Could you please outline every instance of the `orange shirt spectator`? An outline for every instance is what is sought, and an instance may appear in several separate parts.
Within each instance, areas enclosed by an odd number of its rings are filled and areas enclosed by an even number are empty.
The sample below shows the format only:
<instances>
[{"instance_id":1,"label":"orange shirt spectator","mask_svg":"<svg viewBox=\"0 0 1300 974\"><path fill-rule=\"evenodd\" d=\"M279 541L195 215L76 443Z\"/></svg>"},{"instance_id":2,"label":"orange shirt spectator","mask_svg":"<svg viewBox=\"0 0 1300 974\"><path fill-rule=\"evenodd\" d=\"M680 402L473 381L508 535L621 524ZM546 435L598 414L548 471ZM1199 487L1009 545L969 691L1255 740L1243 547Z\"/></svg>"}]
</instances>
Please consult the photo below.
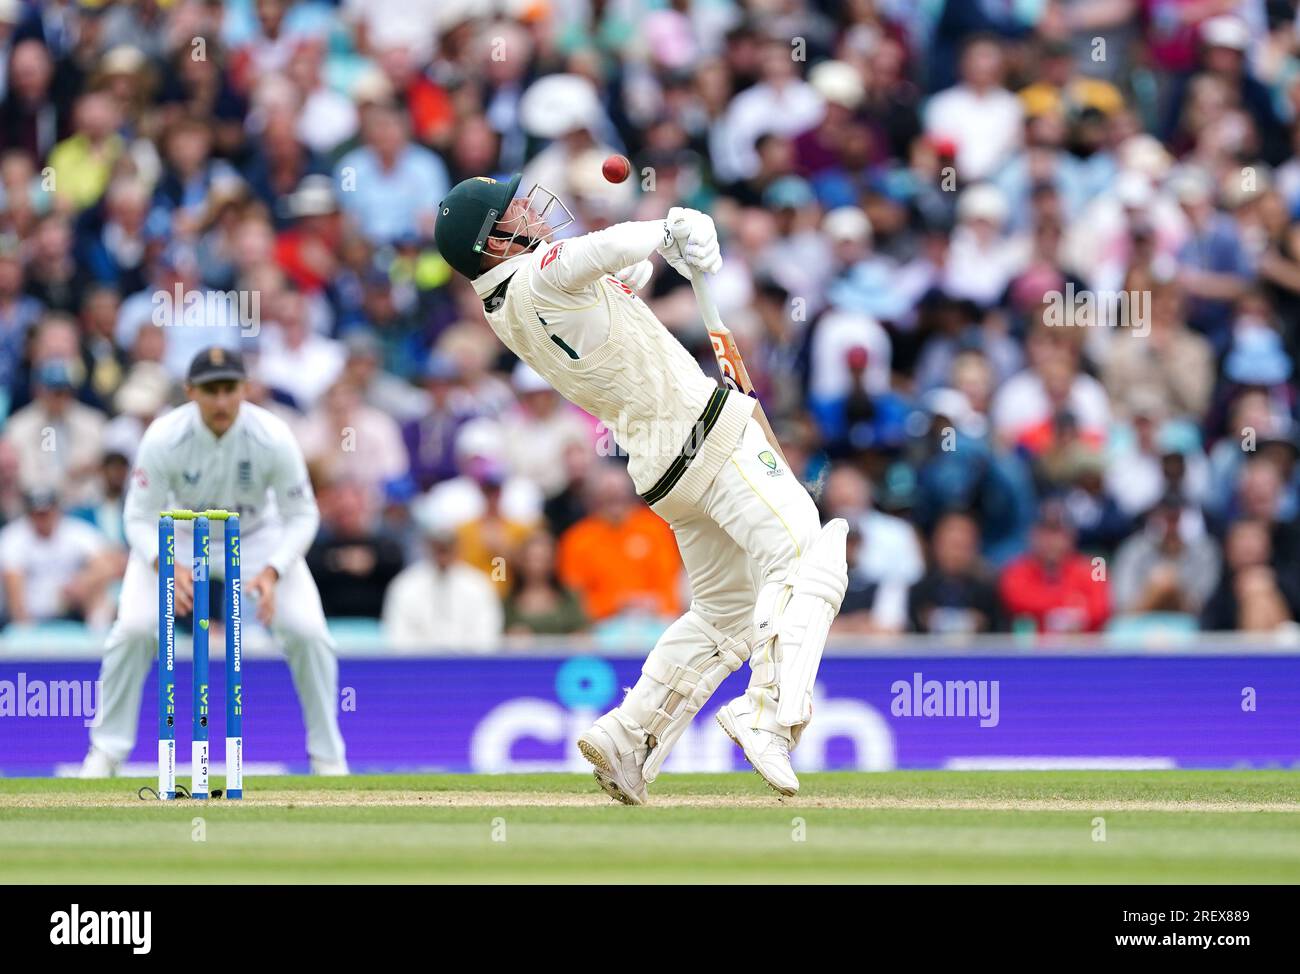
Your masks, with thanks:
<instances>
[{"instance_id":1,"label":"orange shirt spectator","mask_svg":"<svg viewBox=\"0 0 1300 974\"><path fill-rule=\"evenodd\" d=\"M588 492L591 513L568 529L559 540L558 571L563 584L579 594L589 619L601 620L631 609L673 618L682 611L677 591L682 566L674 535L666 523L636 499L626 473L614 467L601 467L594 473Z\"/></svg>"}]
</instances>

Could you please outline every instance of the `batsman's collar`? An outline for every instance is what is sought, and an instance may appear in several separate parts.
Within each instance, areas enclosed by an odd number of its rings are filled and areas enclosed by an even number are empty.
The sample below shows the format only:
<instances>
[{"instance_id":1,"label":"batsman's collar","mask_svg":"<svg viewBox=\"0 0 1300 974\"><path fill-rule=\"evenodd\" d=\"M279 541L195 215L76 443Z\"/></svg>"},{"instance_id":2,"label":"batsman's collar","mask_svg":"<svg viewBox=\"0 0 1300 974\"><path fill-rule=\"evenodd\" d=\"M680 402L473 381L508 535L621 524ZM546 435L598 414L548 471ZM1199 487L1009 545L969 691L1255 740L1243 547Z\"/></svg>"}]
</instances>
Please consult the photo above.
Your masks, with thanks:
<instances>
[{"instance_id":1,"label":"batsman's collar","mask_svg":"<svg viewBox=\"0 0 1300 974\"><path fill-rule=\"evenodd\" d=\"M536 249L516 255L492 268L473 279L471 283L480 299L484 300L503 283L519 270L523 268L528 260L536 255Z\"/></svg>"}]
</instances>

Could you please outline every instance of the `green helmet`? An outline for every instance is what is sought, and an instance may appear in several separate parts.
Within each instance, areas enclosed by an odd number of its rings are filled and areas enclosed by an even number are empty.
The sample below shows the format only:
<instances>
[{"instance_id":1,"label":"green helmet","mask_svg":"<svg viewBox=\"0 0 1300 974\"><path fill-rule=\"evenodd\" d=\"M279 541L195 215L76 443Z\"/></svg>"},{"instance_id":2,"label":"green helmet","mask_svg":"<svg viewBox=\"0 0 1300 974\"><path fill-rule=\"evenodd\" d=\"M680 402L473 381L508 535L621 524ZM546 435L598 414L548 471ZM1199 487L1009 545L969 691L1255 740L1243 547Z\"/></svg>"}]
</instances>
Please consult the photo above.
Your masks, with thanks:
<instances>
[{"instance_id":1,"label":"green helmet","mask_svg":"<svg viewBox=\"0 0 1300 974\"><path fill-rule=\"evenodd\" d=\"M499 182L488 177L472 177L457 184L440 203L434 230L435 242L441 254L451 267L471 280L480 274L482 252L492 228L502 217L516 193L523 174L515 174L508 182Z\"/></svg>"}]
</instances>

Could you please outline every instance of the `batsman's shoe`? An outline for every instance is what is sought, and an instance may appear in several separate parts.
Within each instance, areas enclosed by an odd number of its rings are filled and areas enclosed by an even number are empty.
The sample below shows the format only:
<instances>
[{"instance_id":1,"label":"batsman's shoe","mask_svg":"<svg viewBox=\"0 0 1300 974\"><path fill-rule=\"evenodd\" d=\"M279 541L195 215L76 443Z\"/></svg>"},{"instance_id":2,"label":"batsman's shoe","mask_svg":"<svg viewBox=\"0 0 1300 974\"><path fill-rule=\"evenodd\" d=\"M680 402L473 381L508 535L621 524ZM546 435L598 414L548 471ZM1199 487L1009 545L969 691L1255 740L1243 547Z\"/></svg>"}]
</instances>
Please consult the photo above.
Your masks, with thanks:
<instances>
[{"instance_id":1,"label":"batsman's shoe","mask_svg":"<svg viewBox=\"0 0 1300 974\"><path fill-rule=\"evenodd\" d=\"M791 764L788 738L784 735L752 726L746 715L738 713L734 708L745 701L743 697L724 706L717 712L716 719L723 730L742 750L746 759L756 772L770 787L783 796L792 797L798 793L799 782Z\"/></svg>"},{"instance_id":2,"label":"batsman's shoe","mask_svg":"<svg viewBox=\"0 0 1300 974\"><path fill-rule=\"evenodd\" d=\"M78 776L83 779L98 779L115 777L118 771L119 763L104 752L92 746L85 757Z\"/></svg>"},{"instance_id":3,"label":"batsman's shoe","mask_svg":"<svg viewBox=\"0 0 1300 974\"><path fill-rule=\"evenodd\" d=\"M640 761L638 761L638 751L625 740L629 735L611 712L603 716L578 739L577 746L582 755L593 767L594 776L601 788L615 800L627 805L643 805L647 800L646 786L642 771L646 749L640 749Z\"/></svg>"}]
</instances>

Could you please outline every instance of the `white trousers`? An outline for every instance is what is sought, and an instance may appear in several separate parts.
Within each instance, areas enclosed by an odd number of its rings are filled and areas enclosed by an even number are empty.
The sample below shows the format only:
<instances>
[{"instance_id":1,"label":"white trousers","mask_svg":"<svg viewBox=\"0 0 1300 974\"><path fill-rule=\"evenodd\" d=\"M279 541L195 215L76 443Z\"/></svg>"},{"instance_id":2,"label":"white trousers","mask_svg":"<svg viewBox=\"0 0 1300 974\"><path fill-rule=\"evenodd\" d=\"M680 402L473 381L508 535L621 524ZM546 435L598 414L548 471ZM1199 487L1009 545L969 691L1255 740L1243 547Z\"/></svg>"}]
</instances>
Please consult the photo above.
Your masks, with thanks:
<instances>
[{"instance_id":1,"label":"white trousers","mask_svg":"<svg viewBox=\"0 0 1300 974\"><path fill-rule=\"evenodd\" d=\"M345 746L338 725L338 664L315 583L303 558L295 561L277 583L271 635L283 648L299 698L307 730L307 752L315 762L344 763ZM125 760L135 746L144 683L158 653L158 574L149 562L135 553L130 556L121 589L117 617L108 635L101 670L101 702L99 720L90 733L92 746L116 760ZM252 536L242 536L242 577L245 588L265 566L267 554ZM212 532L212 577L220 577L225 557L219 529ZM188 570L190 542L177 536L177 572ZM246 633L257 606L250 597L243 607ZM214 666L220 666L224 647L213 646ZM213 619L222 618L219 602L211 607Z\"/></svg>"},{"instance_id":2,"label":"white trousers","mask_svg":"<svg viewBox=\"0 0 1300 974\"><path fill-rule=\"evenodd\" d=\"M716 652L716 636L698 623L699 619L725 637L752 642L752 626L758 587L769 581L783 578L820 533L821 525L816 505L796 475L776 456L758 423L751 418L735 450L696 505L675 504L671 494L653 508L672 526L692 589L691 609L664 631L651 654L669 663L697 667ZM790 729L776 722L776 688L752 679L744 703L736 702L740 712L751 715L751 725L790 737ZM625 712L644 725L644 711L656 706L654 682L644 675L624 702ZM750 656L753 667L766 661Z\"/></svg>"}]
</instances>

